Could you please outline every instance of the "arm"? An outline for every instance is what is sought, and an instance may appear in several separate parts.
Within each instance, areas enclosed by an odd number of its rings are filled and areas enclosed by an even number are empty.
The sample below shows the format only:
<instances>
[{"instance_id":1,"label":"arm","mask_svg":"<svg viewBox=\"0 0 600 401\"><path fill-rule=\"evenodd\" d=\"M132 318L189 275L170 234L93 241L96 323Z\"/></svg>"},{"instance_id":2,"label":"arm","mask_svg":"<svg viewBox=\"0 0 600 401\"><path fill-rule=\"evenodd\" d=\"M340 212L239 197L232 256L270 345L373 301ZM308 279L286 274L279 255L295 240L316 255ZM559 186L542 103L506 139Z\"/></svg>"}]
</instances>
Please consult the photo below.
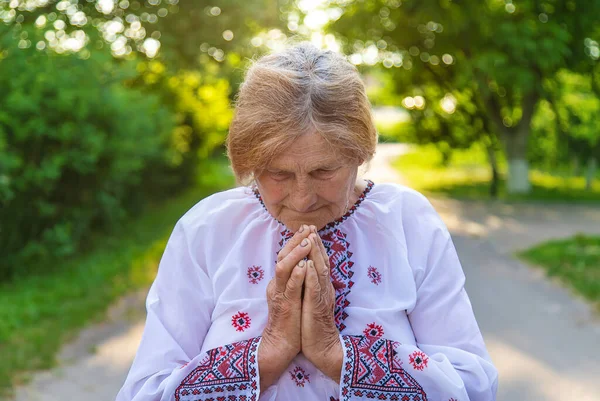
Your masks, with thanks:
<instances>
[{"instance_id":1,"label":"arm","mask_svg":"<svg viewBox=\"0 0 600 401\"><path fill-rule=\"evenodd\" d=\"M421 194L417 199L411 199L411 210L403 211L409 262L413 268L417 290L416 304L408 314L416 341L416 346L403 344L382 338L359 336L341 336L344 349L344 363L342 367L341 400L369 398L369 393L386 394L385 399L393 394L404 394L424 400L450 400L495 401L497 385L497 372L488 355L467 295L464 289L464 276L461 265L447 229L431 205ZM363 369L364 365L369 367L368 373Z\"/></svg>"},{"instance_id":2,"label":"arm","mask_svg":"<svg viewBox=\"0 0 600 401\"><path fill-rule=\"evenodd\" d=\"M181 219L175 227L161 260L157 276L147 296L147 320L141 343L127 378L117 397L117 401L180 400L210 398L212 394L246 396L247 400L257 400L260 392L257 353L261 337L248 339L201 352L202 343L211 324L211 314L214 304L211 280L195 256L201 247L193 244Z\"/></svg>"},{"instance_id":3,"label":"arm","mask_svg":"<svg viewBox=\"0 0 600 401\"><path fill-rule=\"evenodd\" d=\"M291 239L278 256L275 279L270 282L267 291L267 301L269 308L269 321L261 336L243 340L202 352L202 343L211 324L211 314L214 307L212 283L202 266L207 262L198 262L203 244L194 243L186 232L185 226L180 220L175 228L161 260L157 277L151 288L147 301L148 316L142 342L125 383L117 397L117 401L136 400L200 400L226 397L250 401L258 399L261 390L274 384L300 350L300 316L301 294L305 271L303 259L311 249L309 241L303 241L309 232L299 232Z\"/></svg>"}]
</instances>

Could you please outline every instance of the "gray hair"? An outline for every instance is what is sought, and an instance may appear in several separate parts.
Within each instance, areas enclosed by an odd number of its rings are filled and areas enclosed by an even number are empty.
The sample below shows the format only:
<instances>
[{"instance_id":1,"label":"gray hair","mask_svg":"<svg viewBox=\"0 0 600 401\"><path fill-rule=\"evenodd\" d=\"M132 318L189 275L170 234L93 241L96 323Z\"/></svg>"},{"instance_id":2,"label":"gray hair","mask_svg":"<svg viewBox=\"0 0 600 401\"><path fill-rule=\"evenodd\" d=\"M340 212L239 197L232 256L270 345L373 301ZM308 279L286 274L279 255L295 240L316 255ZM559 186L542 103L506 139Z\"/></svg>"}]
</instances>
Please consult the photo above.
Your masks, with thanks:
<instances>
[{"instance_id":1,"label":"gray hair","mask_svg":"<svg viewBox=\"0 0 600 401\"><path fill-rule=\"evenodd\" d=\"M306 41L282 51L264 56L250 65L236 100L236 109L227 140L228 155L238 181L243 182L250 180L267 166L270 160L286 148L301 135L311 132L317 132L343 157L352 162L368 162L373 157L377 141L377 134L364 84L355 66L348 62L342 55L335 52L319 49Z\"/></svg>"}]
</instances>

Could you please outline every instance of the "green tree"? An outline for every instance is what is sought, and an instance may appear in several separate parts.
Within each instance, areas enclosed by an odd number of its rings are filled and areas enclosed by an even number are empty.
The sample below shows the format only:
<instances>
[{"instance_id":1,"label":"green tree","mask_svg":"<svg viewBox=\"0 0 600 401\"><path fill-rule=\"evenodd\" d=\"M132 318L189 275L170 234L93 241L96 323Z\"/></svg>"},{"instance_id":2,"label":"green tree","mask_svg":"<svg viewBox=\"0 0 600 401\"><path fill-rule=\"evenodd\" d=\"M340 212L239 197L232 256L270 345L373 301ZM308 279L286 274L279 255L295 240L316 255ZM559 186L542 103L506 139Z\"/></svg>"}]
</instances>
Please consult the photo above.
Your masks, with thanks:
<instances>
[{"instance_id":1,"label":"green tree","mask_svg":"<svg viewBox=\"0 0 600 401\"><path fill-rule=\"evenodd\" d=\"M123 82L136 75L134 65L114 64L111 55L98 52L87 61L71 55L46 54L31 48L20 49L15 46L3 47L0 62L0 222L0 252L4 255L0 264L0 280L14 274L22 264L72 254L93 229L113 228L126 214L140 210L147 200L146 193L157 190L160 181L144 180L145 174L152 169L163 171L172 166L170 138L174 127L174 115L154 96L124 87Z\"/></svg>"},{"instance_id":2,"label":"green tree","mask_svg":"<svg viewBox=\"0 0 600 401\"><path fill-rule=\"evenodd\" d=\"M369 1L338 1L334 3L343 10L343 16L328 28L344 38L347 52L373 48L380 53L383 65L401 67L405 70L416 70L414 75L423 73L421 79L440 82L456 91L470 90L487 127L496 134L504 146L509 166L507 186L509 192L528 192L530 188L528 174L527 147L531 129L531 123L537 104L543 96L544 81L555 79L557 72L564 68L590 69L598 58L597 49L592 51L584 44L593 36L600 5L599 1L569 0L544 1L480 0L455 1L447 0L373 0Z\"/></svg>"},{"instance_id":3,"label":"green tree","mask_svg":"<svg viewBox=\"0 0 600 401\"><path fill-rule=\"evenodd\" d=\"M546 95L548 103L554 117L550 120L539 121L543 129L545 125L555 130L558 144L563 146L566 156L574 160L577 166L585 163L587 167L586 176L586 188L590 190L596 173L597 163L600 153L600 133L596 119L600 112L600 99L592 89L592 77L575 73L568 70L561 70L554 81L548 83L546 87Z\"/></svg>"},{"instance_id":4,"label":"green tree","mask_svg":"<svg viewBox=\"0 0 600 401\"><path fill-rule=\"evenodd\" d=\"M131 58L140 52L151 58L160 57L169 65L178 68L201 68L208 59L232 68L226 72L239 67L239 62L245 57L252 57L256 52L267 48L265 41L254 37L258 34L275 29L286 31L287 21L282 13L289 0L270 1L266 0L254 0L242 2L231 0L212 2L205 0L150 0L146 1L112 0L84 1L72 0L50 0L43 2L33 2L25 0L0 0L0 21L29 30L34 27L44 34L43 45L60 53L88 51L108 45L113 55L119 58ZM21 38L23 48L38 45L25 32Z\"/></svg>"},{"instance_id":5,"label":"green tree","mask_svg":"<svg viewBox=\"0 0 600 401\"><path fill-rule=\"evenodd\" d=\"M198 173L197 169L201 161L209 156L222 145L232 117L232 111L229 98L231 91L229 81L206 68L204 72L197 70L181 70L177 72L169 71L164 63L155 59L137 62L138 76L126 82L126 85L159 97L161 103L172 112L175 117L176 125L170 137L170 151L172 166L178 173L168 175L179 180L178 185L193 185Z\"/></svg>"},{"instance_id":6,"label":"green tree","mask_svg":"<svg viewBox=\"0 0 600 401\"><path fill-rule=\"evenodd\" d=\"M450 162L453 150L468 148L477 142L482 144L486 148L488 161L492 178L490 184L490 196L497 197L500 182L500 175L497 158L497 154L499 146L495 131L482 108L476 103L480 100L473 87L465 87L460 90L449 85L451 70L437 72L429 68L420 71L412 68L408 70L402 69L383 70L386 74L390 76L395 85L388 89L391 93L386 100L390 104L396 104L400 103L410 112L412 128L402 135L402 140L412 143L421 144L434 143L443 156L442 161L446 165Z\"/></svg>"}]
</instances>

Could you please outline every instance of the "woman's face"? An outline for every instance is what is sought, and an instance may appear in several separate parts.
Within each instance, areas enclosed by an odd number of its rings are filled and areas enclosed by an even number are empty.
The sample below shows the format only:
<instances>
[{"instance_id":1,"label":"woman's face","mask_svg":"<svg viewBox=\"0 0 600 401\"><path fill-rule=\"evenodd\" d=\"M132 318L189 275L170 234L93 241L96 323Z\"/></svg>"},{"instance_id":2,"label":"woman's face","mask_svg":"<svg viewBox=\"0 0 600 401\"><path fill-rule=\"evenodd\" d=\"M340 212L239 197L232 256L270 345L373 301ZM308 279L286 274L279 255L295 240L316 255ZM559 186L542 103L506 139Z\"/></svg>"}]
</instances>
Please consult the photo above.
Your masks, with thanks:
<instances>
[{"instance_id":1,"label":"woman's face","mask_svg":"<svg viewBox=\"0 0 600 401\"><path fill-rule=\"evenodd\" d=\"M304 134L269 164L263 173L258 176L256 181L264 203L271 215L286 225L290 230L297 231L302 224L313 225L320 228L343 215L348 207L352 206L356 199L354 192L359 164L349 162L339 157L326 141L318 133Z\"/></svg>"}]
</instances>

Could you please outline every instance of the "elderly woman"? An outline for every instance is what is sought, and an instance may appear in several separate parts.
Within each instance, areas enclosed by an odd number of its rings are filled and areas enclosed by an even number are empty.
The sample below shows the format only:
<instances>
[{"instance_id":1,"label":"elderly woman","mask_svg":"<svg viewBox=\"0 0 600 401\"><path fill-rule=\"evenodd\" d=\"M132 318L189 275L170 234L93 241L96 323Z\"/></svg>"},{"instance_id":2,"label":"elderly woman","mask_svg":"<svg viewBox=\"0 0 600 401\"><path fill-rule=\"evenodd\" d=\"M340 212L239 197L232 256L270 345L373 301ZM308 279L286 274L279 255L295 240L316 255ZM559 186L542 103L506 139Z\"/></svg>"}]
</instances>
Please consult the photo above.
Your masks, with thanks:
<instances>
[{"instance_id":1,"label":"elderly woman","mask_svg":"<svg viewBox=\"0 0 600 401\"><path fill-rule=\"evenodd\" d=\"M369 161L375 152L377 137L363 83L356 69L341 56L303 43L283 52L263 57L252 65L241 88L227 143L230 162L239 181L253 184L222 192L200 201L178 221L169 240L147 300L147 319L142 343L117 401L184 400L321 400L482 401L495 400L497 373L487 352L464 287L465 277L448 231L426 198L413 190L394 184L378 184L358 178L359 167Z\"/></svg>"}]
</instances>

